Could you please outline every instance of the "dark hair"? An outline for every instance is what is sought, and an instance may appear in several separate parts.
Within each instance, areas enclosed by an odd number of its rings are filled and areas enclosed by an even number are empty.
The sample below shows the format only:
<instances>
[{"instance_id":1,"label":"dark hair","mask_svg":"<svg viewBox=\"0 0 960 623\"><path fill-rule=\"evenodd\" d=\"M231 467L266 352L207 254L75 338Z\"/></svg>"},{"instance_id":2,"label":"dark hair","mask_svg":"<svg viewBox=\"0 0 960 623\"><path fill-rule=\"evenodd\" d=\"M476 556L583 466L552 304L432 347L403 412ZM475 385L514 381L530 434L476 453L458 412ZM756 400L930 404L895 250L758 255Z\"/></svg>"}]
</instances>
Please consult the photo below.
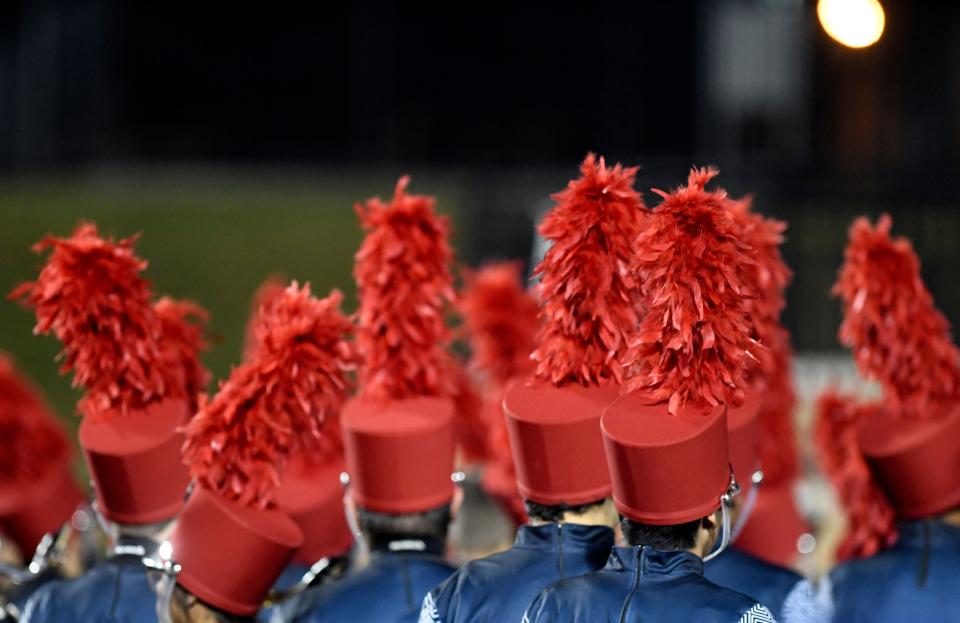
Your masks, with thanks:
<instances>
[{"instance_id":1,"label":"dark hair","mask_svg":"<svg viewBox=\"0 0 960 623\"><path fill-rule=\"evenodd\" d=\"M529 500L524 501L527 514L530 519L550 523L557 523L562 521L566 513L582 514L605 503L606 497L599 500L577 505L572 505L563 503L551 505L540 504Z\"/></svg>"},{"instance_id":2,"label":"dark hair","mask_svg":"<svg viewBox=\"0 0 960 623\"><path fill-rule=\"evenodd\" d=\"M676 525L668 525L664 526L643 524L629 519L621 515L621 527L624 539L630 546L644 546L667 551L679 551L691 549L696 545L697 534L704 519L699 519Z\"/></svg>"},{"instance_id":3,"label":"dark hair","mask_svg":"<svg viewBox=\"0 0 960 623\"><path fill-rule=\"evenodd\" d=\"M449 526L452 517L450 504L446 504L437 508L419 513L395 514L376 512L357 506L359 528L375 543L401 539L416 538L446 541Z\"/></svg>"},{"instance_id":4,"label":"dark hair","mask_svg":"<svg viewBox=\"0 0 960 623\"><path fill-rule=\"evenodd\" d=\"M189 612L196 607L201 606L213 616L217 623L256 623L256 618L233 614L219 609L201 600L188 591L177 582L172 595L172 602L188 619L192 619Z\"/></svg>"}]
</instances>

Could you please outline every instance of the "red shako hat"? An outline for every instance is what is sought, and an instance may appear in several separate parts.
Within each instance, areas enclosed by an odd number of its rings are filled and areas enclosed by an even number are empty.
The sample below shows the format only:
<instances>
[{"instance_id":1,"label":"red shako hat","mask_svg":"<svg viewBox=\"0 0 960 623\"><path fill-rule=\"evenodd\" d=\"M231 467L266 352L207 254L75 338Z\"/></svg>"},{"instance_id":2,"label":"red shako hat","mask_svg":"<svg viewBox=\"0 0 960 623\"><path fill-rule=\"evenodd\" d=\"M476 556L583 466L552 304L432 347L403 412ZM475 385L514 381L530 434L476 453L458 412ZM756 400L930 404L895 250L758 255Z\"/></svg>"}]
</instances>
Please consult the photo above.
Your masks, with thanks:
<instances>
[{"instance_id":1,"label":"red shako hat","mask_svg":"<svg viewBox=\"0 0 960 623\"><path fill-rule=\"evenodd\" d=\"M10 357L0 352L0 535L11 539L28 561L44 534L57 531L68 520L84 498L71 473L71 454L64 430L37 389L18 373Z\"/></svg>"},{"instance_id":2,"label":"red shako hat","mask_svg":"<svg viewBox=\"0 0 960 623\"><path fill-rule=\"evenodd\" d=\"M753 369L744 405L728 412L730 455L737 481L747 490L752 486L751 473L759 467L763 474L763 484L757 493L752 512L734 544L737 548L774 563L791 565L798 554L797 540L810 529L797 510L792 488L799 475L799 461L793 411L796 402L792 374L792 351L789 334L779 320L785 305L785 289L793 276L783 259L780 250L786 229L784 222L768 218L752 211L752 200L747 198L729 202L730 210L743 229L742 238L756 250L756 262L746 267L755 296L747 301L752 311L757 332L755 337L762 347L756 351L760 364ZM744 418L742 411L753 405L756 415L753 419Z\"/></svg>"},{"instance_id":3,"label":"red shako hat","mask_svg":"<svg viewBox=\"0 0 960 623\"><path fill-rule=\"evenodd\" d=\"M358 396L346 403L342 419L346 459L352 496L359 505L371 511L396 514L423 512L450 502L454 491L450 476L453 470L455 447L454 397L459 393L454 360L447 350L451 335L445 323L445 310L455 299L450 268L453 254L448 242L449 223L435 214L433 197L406 194L407 177L399 179L393 199L387 203L375 198L355 208L366 235L355 257L354 274L358 290L357 344L360 357Z\"/></svg>"},{"instance_id":4,"label":"red shako hat","mask_svg":"<svg viewBox=\"0 0 960 623\"><path fill-rule=\"evenodd\" d=\"M637 168L607 167L603 158L588 154L580 168L581 176L552 198L557 202L538 228L541 235L552 243L534 274L539 276L540 322L533 358L537 365L533 378L514 381L505 392L503 407L516 467L519 492L524 498L540 504L582 504L609 497L611 488L599 427L601 411L617 397L622 376L622 358L627 348L627 338L638 321L637 286L628 270L634 240L644 220L644 203L633 187Z\"/></svg>"},{"instance_id":5,"label":"red shako hat","mask_svg":"<svg viewBox=\"0 0 960 623\"><path fill-rule=\"evenodd\" d=\"M795 401L792 388L790 336L779 321L786 304L785 290L793 276L780 254L786 228L785 222L767 218L752 211L752 198L746 197L739 200L728 200L727 205L734 219L741 228L740 239L753 248L756 261L747 265L744 272L753 296L744 300L753 318L756 340L761 346L755 353L760 361L748 371L746 395L743 405L728 410L730 454L737 480L746 491L752 486L752 474L758 467L763 470L765 482L770 483L795 478L797 471L797 455L792 412Z\"/></svg>"},{"instance_id":6,"label":"red shako hat","mask_svg":"<svg viewBox=\"0 0 960 623\"><path fill-rule=\"evenodd\" d=\"M180 509L190 477L178 458L182 439L178 429L192 415L198 390L206 383L206 373L199 361L205 312L195 305L165 299L152 304L149 284L140 274L148 264L134 254L135 237L117 241L101 238L93 224L81 224L70 239L47 237L34 247L35 252L52 251L36 282L22 284L10 295L34 309L38 320L34 333L53 333L63 344L61 372L74 372L74 385L86 388L77 408L84 417L78 436L95 485L98 511L109 520L131 526L170 520Z\"/></svg>"},{"instance_id":7,"label":"red shako hat","mask_svg":"<svg viewBox=\"0 0 960 623\"><path fill-rule=\"evenodd\" d=\"M844 463L836 458L847 451L870 468L857 474L872 483L858 483L860 490L872 484L894 511L881 516L890 521L878 522L877 517L868 517L840 492L847 506L855 542L839 555L861 555L879 549L896 539L892 517L921 518L936 515L960 506L960 353L951 339L948 320L936 309L931 295L921 280L920 262L907 239L890 237L891 219L885 214L874 227L863 217L853 223L844 261L834 292L843 300L844 319L839 332L840 341L852 349L860 373L883 386L883 403L821 410L824 430L844 424L850 430L845 437L856 439L856 448L838 447L836 429L833 440L825 434L819 437L822 458L827 469ZM830 417L842 411L853 411L858 417ZM855 524L867 520L870 529Z\"/></svg>"},{"instance_id":8,"label":"red shako hat","mask_svg":"<svg viewBox=\"0 0 960 623\"><path fill-rule=\"evenodd\" d=\"M328 418L335 418L349 385L347 375L354 365L352 345L344 339L351 331L351 322L340 310L342 295L336 291L320 301L311 295L309 285L300 287L294 282L275 303L260 308L255 344L244 363L234 369L212 400L205 402L186 428L184 458L198 486L186 504L171 539L174 560L181 568L177 581L187 590L214 607L245 617L256 613L274 582L304 542L304 535L293 518L276 505L276 490L292 456L321 452ZM239 565L223 565L223 552L230 552L244 562Z\"/></svg>"},{"instance_id":9,"label":"red shako hat","mask_svg":"<svg viewBox=\"0 0 960 623\"><path fill-rule=\"evenodd\" d=\"M768 483L764 481L763 485L758 489L757 496L748 521L741 531L734 544L737 549L774 564L790 567L795 563L800 552L799 544L802 536L811 532L810 525L798 510L795 498L793 483Z\"/></svg>"},{"instance_id":10,"label":"red shako hat","mask_svg":"<svg viewBox=\"0 0 960 623\"><path fill-rule=\"evenodd\" d=\"M344 555L352 546L353 536L346 519L343 503L343 487L339 478L344 469L342 435L339 422L340 410L349 389L348 379L344 375L337 387L339 393L331 395L332 405L325 418L319 447L306 452L302 449L294 453L281 476L281 483L275 494L277 506L291 516L304 534L304 542L294 556L294 561L308 566L323 558ZM286 287L277 277L269 277L257 290L254 296L253 312L248 323L244 358L251 357L259 345L260 339L269 333L260 320L272 305L283 298ZM345 372L355 368L355 357L350 347L333 345L331 352L340 354L341 360L334 368Z\"/></svg>"},{"instance_id":11,"label":"red shako hat","mask_svg":"<svg viewBox=\"0 0 960 623\"><path fill-rule=\"evenodd\" d=\"M475 272L467 272L464 277L465 286L458 301L464 328L472 352L469 369L481 379L484 420L489 459L485 467L481 483L486 493L496 500L517 524L526 522L525 507L517 486L517 477L502 408L504 392L509 383L530 374L534 367L531 359L538 322L538 304L532 293L523 288L520 262L497 262L482 266Z\"/></svg>"},{"instance_id":12,"label":"red shako hat","mask_svg":"<svg viewBox=\"0 0 960 623\"><path fill-rule=\"evenodd\" d=\"M624 385L629 393L612 404L603 414L602 427L614 488L614 500L621 513L634 521L656 525L673 525L701 518L717 510L730 482L727 424L728 405L733 409L744 403L748 373L755 360L752 351L756 349L754 319L747 301L753 295L745 268L755 262L755 250L741 238L742 229L727 208L725 191L705 191L705 185L717 172L712 169L692 169L687 185L669 194L655 190L664 200L651 212L646 226L637 238L632 269L635 281L640 285L646 314L631 341L625 364L629 377Z\"/></svg>"}]
</instances>

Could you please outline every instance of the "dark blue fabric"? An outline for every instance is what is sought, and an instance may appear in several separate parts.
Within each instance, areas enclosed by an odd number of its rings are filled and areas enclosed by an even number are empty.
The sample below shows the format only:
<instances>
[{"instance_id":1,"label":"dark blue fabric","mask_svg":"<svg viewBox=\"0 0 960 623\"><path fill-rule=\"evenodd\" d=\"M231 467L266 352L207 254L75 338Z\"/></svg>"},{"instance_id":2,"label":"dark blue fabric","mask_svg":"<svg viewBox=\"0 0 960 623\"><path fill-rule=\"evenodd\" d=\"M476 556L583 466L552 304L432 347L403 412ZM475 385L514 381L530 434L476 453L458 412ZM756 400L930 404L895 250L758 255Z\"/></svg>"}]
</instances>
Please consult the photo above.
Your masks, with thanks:
<instances>
[{"instance_id":1,"label":"dark blue fabric","mask_svg":"<svg viewBox=\"0 0 960 623\"><path fill-rule=\"evenodd\" d=\"M274 584L274 590L285 590L290 588L297 584L308 571L310 567L297 563L290 563L284 570ZM257 620L263 623L269 623L272 619L275 608L263 608L257 616Z\"/></svg>"},{"instance_id":2,"label":"dark blue fabric","mask_svg":"<svg viewBox=\"0 0 960 623\"><path fill-rule=\"evenodd\" d=\"M688 552L669 552L643 547L615 547L604 569L583 576L559 581L542 591L530 605L525 616L531 623L675 623L736 623L757 603L755 599L712 583L703 577L703 560Z\"/></svg>"},{"instance_id":3,"label":"dark blue fabric","mask_svg":"<svg viewBox=\"0 0 960 623\"><path fill-rule=\"evenodd\" d=\"M349 574L341 579L309 590L298 597L292 621L296 623L354 623L358 622L383 623L416 623L424 595L450 575L455 569L439 556L409 552L373 552L368 567Z\"/></svg>"},{"instance_id":4,"label":"dark blue fabric","mask_svg":"<svg viewBox=\"0 0 960 623\"><path fill-rule=\"evenodd\" d=\"M141 563L141 558L134 556L116 556L101 563L80 577L72 580L62 580L51 582L39 589L28 602L24 614L23 623L156 623L156 594L149 582L146 569Z\"/></svg>"},{"instance_id":5,"label":"dark blue fabric","mask_svg":"<svg viewBox=\"0 0 960 623\"><path fill-rule=\"evenodd\" d=\"M614 544L614 531L608 527L571 524L552 524L540 526L521 526L514 545L506 551L467 563L430 593L423 620L451 623L519 621L530 600L543 588L555 581L588 573L603 567Z\"/></svg>"},{"instance_id":6,"label":"dark blue fabric","mask_svg":"<svg viewBox=\"0 0 960 623\"><path fill-rule=\"evenodd\" d=\"M7 596L9 602L16 606L19 611L23 611L27 602L34 593L47 584L60 579L56 573L48 572L34 578L25 584L14 589Z\"/></svg>"},{"instance_id":7,"label":"dark blue fabric","mask_svg":"<svg viewBox=\"0 0 960 623\"><path fill-rule=\"evenodd\" d=\"M749 554L738 550L734 547L726 550L713 560L705 563L704 576L715 584L750 596L766 606L778 620L783 620L783 604L790 592L803 578L792 570L769 563Z\"/></svg>"},{"instance_id":8,"label":"dark blue fabric","mask_svg":"<svg viewBox=\"0 0 960 623\"><path fill-rule=\"evenodd\" d=\"M936 621L940 623L960 623L960 584L957 579L960 568L960 529L936 520L901 522L900 527L900 538L893 547L868 558L842 563L830 574L834 607L834 621L849 623L897 623L915 621Z\"/></svg>"}]
</instances>

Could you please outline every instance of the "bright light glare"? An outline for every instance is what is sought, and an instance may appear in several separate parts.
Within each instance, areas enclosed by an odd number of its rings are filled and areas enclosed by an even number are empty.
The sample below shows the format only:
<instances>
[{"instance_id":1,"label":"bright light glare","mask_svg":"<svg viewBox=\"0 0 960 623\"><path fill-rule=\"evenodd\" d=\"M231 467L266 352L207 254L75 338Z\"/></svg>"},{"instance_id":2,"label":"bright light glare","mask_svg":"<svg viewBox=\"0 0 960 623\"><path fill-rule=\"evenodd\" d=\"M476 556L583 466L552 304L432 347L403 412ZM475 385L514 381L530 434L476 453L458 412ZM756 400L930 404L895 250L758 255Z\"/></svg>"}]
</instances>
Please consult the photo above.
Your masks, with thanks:
<instances>
[{"instance_id":1,"label":"bright light glare","mask_svg":"<svg viewBox=\"0 0 960 623\"><path fill-rule=\"evenodd\" d=\"M819 20L827 34L840 43L851 48L863 48L874 44L881 38L885 24L885 17L882 5L878 0L819 0L817 7Z\"/></svg>"}]
</instances>

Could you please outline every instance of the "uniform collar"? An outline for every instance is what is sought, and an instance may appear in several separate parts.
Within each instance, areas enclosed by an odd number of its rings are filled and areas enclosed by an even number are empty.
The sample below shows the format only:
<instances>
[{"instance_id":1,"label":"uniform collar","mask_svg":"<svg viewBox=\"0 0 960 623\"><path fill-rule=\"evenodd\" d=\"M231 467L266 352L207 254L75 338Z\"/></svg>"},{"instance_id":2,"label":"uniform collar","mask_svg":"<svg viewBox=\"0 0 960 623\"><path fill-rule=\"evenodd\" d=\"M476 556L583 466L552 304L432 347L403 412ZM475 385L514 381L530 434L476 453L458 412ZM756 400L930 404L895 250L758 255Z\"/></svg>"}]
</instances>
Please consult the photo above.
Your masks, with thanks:
<instances>
[{"instance_id":1,"label":"uniform collar","mask_svg":"<svg viewBox=\"0 0 960 623\"><path fill-rule=\"evenodd\" d=\"M684 551L667 551L641 546L633 547L614 547L605 568L609 570L620 571L636 571L641 570L644 576L651 579L655 577L677 577L685 575L703 575L703 560L691 552Z\"/></svg>"},{"instance_id":2,"label":"uniform collar","mask_svg":"<svg viewBox=\"0 0 960 623\"><path fill-rule=\"evenodd\" d=\"M903 520L898 523L899 538L897 542L907 546L918 547L924 547L925 542L931 546L935 547L960 541L960 527L953 526L939 519L929 518L918 520Z\"/></svg>"},{"instance_id":3,"label":"uniform collar","mask_svg":"<svg viewBox=\"0 0 960 623\"><path fill-rule=\"evenodd\" d=\"M398 538L390 539L378 540L371 543L371 550L378 554L411 555L443 557L445 547L445 542L439 539L416 537L405 539Z\"/></svg>"},{"instance_id":4,"label":"uniform collar","mask_svg":"<svg viewBox=\"0 0 960 623\"><path fill-rule=\"evenodd\" d=\"M157 550L159 546L155 541L145 538L121 537L111 549L110 554L110 558L134 558L141 560L154 554Z\"/></svg>"},{"instance_id":5,"label":"uniform collar","mask_svg":"<svg viewBox=\"0 0 960 623\"><path fill-rule=\"evenodd\" d=\"M604 526L595 526L570 523L555 523L534 526L530 525L524 525L519 528L514 545L521 547L551 551L560 549L567 550L593 550L598 548L611 549L614 544L614 533L611 528Z\"/></svg>"}]
</instances>

